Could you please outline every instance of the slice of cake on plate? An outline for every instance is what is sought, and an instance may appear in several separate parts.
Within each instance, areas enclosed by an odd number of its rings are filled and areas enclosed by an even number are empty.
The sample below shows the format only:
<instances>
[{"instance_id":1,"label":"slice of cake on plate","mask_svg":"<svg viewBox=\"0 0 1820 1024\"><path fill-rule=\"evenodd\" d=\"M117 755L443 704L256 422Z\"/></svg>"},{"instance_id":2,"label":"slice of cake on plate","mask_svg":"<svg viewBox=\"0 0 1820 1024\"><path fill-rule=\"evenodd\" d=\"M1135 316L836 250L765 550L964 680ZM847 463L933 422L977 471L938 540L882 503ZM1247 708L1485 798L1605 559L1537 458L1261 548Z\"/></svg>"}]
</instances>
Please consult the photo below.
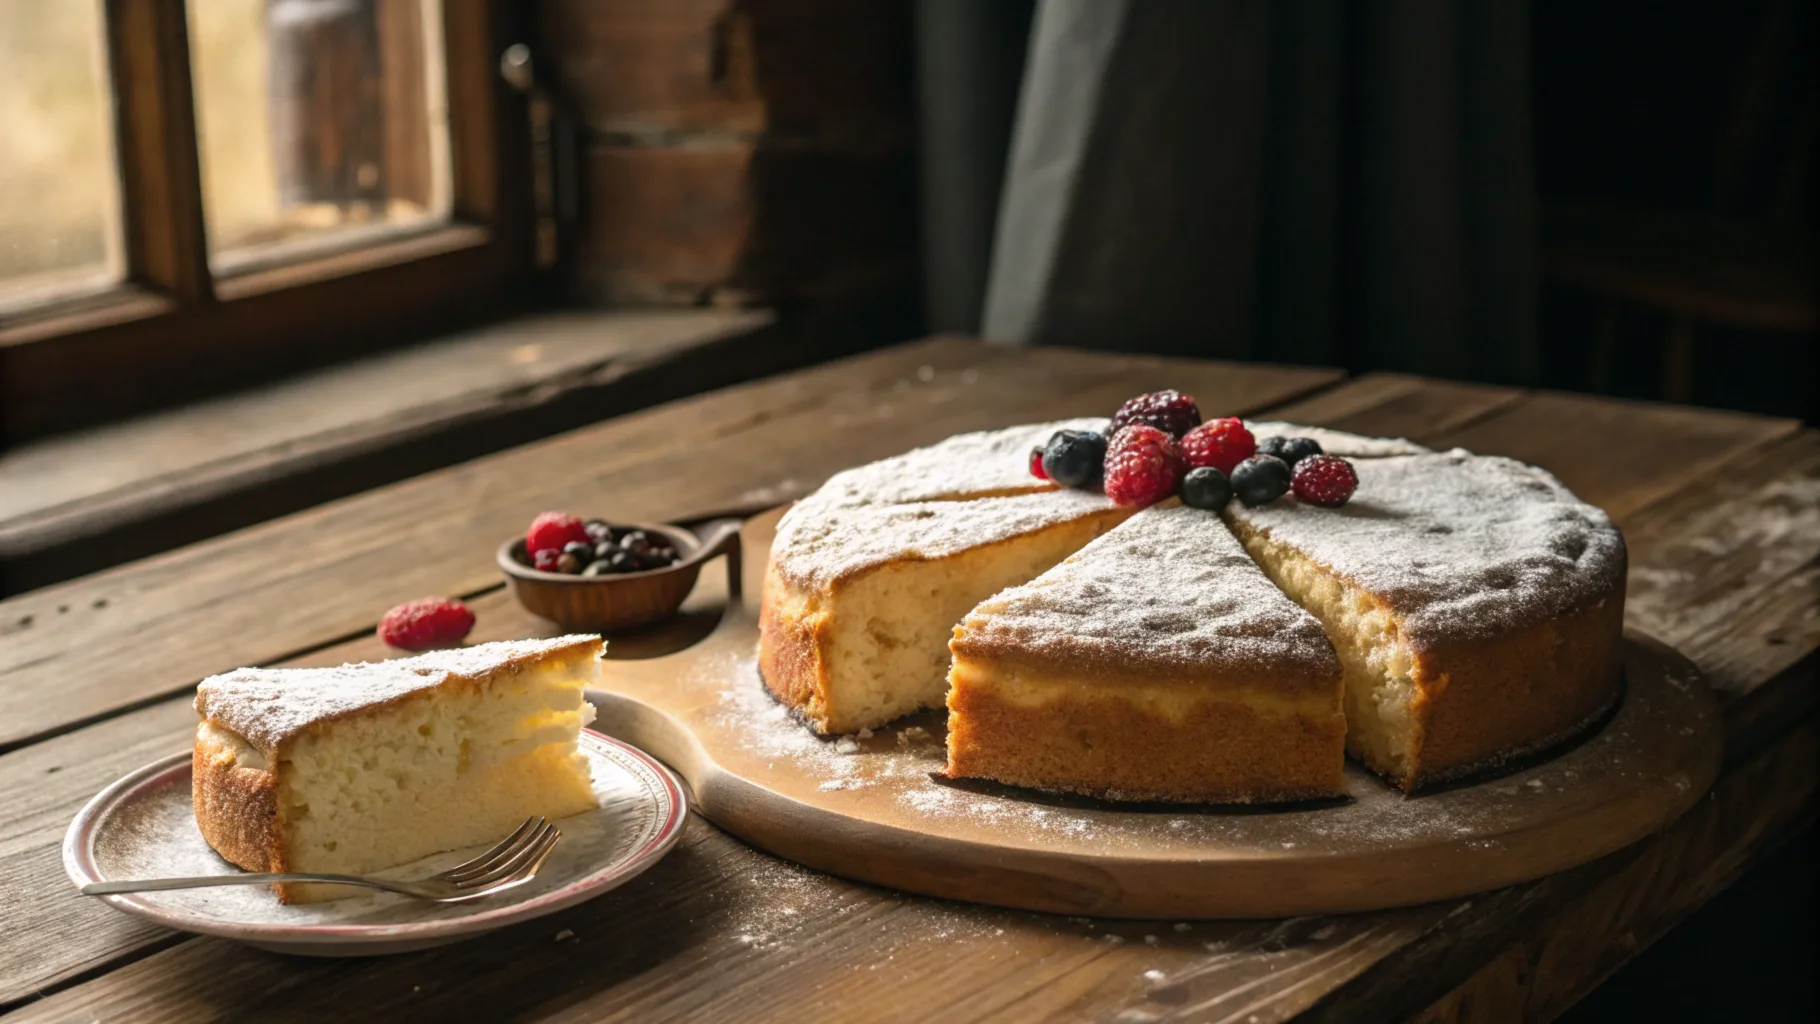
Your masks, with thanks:
<instances>
[{"instance_id":1,"label":"slice of cake on plate","mask_svg":"<svg viewBox=\"0 0 1820 1024\"><path fill-rule=\"evenodd\" d=\"M1286 497L1253 509L1233 501L1223 513L1247 549L1278 586L1322 621L1345 667L1349 752L1407 790L1550 745L1577 731L1612 705L1619 694L1626 559L1623 538L1604 512L1579 500L1550 474L1517 461L1459 451L1356 461L1357 494L1342 508L1321 508Z\"/></svg>"},{"instance_id":2,"label":"slice of cake on plate","mask_svg":"<svg viewBox=\"0 0 1820 1024\"><path fill-rule=\"evenodd\" d=\"M1247 802L1329 797L1341 794L1345 736L1340 664L1318 621L1278 592L1214 513L1173 504L1148 508L1026 585L1007 590L977 606L952 632L947 774L1124 800Z\"/></svg>"},{"instance_id":3,"label":"slice of cake on plate","mask_svg":"<svg viewBox=\"0 0 1820 1024\"><path fill-rule=\"evenodd\" d=\"M1131 514L1095 492L1055 490L1014 496L890 505L833 505L810 497L781 519L761 597L759 667L767 688L822 733L844 733L881 725L922 708L941 707L947 687L949 638L955 622L979 601L1004 588L1033 578Z\"/></svg>"},{"instance_id":4,"label":"slice of cake on plate","mask_svg":"<svg viewBox=\"0 0 1820 1024\"><path fill-rule=\"evenodd\" d=\"M195 733L193 795L197 824L204 838L224 858L249 871L371 873L441 851L500 840L530 815L561 818L596 807L588 764L577 746L580 731L594 716L582 693L598 676L602 642L597 635L488 643L384 662L304 669L242 669L203 680L194 703L203 720ZM280 885L280 901L297 904L350 895L356 890L340 886Z\"/></svg>"}]
</instances>

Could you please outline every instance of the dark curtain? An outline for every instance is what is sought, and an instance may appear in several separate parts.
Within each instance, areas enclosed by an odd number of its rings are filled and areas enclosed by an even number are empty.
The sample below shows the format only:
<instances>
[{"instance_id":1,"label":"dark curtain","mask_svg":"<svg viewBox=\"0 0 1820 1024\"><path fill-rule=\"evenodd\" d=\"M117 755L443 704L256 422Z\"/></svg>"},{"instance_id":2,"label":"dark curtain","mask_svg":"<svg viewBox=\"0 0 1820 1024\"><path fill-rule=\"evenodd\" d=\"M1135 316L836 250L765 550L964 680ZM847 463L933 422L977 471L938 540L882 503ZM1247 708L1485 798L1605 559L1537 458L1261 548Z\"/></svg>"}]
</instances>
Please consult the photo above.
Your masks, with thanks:
<instances>
[{"instance_id":1,"label":"dark curtain","mask_svg":"<svg viewBox=\"0 0 1820 1024\"><path fill-rule=\"evenodd\" d=\"M1529 119L1528 10L1519 0L1298 0L1038 0L999 207L982 329L997 344L1051 344L1201 356L1305 362L1525 383L1537 377L1535 200Z\"/></svg>"}]
</instances>

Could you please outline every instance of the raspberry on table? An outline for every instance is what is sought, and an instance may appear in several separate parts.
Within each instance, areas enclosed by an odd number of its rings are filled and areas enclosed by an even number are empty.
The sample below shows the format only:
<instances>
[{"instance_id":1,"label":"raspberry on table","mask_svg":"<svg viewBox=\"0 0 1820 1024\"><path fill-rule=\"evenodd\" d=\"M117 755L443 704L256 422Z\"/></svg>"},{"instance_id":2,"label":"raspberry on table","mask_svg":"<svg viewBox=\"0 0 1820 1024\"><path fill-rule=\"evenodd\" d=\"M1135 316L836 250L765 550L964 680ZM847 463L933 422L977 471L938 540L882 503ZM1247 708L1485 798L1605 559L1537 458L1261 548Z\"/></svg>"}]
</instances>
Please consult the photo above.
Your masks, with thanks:
<instances>
[{"instance_id":1,"label":"raspberry on table","mask_svg":"<svg viewBox=\"0 0 1820 1024\"><path fill-rule=\"evenodd\" d=\"M546 549L555 549L560 553L568 543L590 543L590 536L583 521L578 517L562 512L544 512L533 520L526 534L526 550L533 553Z\"/></svg>"},{"instance_id":2,"label":"raspberry on table","mask_svg":"<svg viewBox=\"0 0 1820 1024\"><path fill-rule=\"evenodd\" d=\"M1043 466L1044 448L1040 446L1032 449L1029 456L1028 465L1030 474L1037 479L1048 481L1049 477Z\"/></svg>"},{"instance_id":3,"label":"raspberry on table","mask_svg":"<svg viewBox=\"0 0 1820 1024\"><path fill-rule=\"evenodd\" d=\"M1212 467L1229 476L1240 463L1257 453L1258 445L1254 436L1238 417L1229 417L1209 421L1193 429L1182 439L1181 446L1183 456L1191 468Z\"/></svg>"},{"instance_id":4,"label":"raspberry on table","mask_svg":"<svg viewBox=\"0 0 1820 1024\"><path fill-rule=\"evenodd\" d=\"M1136 423L1149 425L1179 439L1202 422L1202 415L1193 397L1174 390L1164 390L1135 397L1126 401L1112 417L1106 436L1115 436L1126 426Z\"/></svg>"},{"instance_id":5,"label":"raspberry on table","mask_svg":"<svg viewBox=\"0 0 1820 1024\"><path fill-rule=\"evenodd\" d=\"M1175 493L1187 468L1174 438L1161 429L1136 422L1119 431L1109 442L1104 466L1104 486L1106 495L1117 504L1132 506L1149 505L1169 497Z\"/></svg>"},{"instance_id":6,"label":"raspberry on table","mask_svg":"<svg viewBox=\"0 0 1820 1024\"><path fill-rule=\"evenodd\" d=\"M433 596L401 604L387 611L378 625L377 633L381 640L392 647L414 651L457 644L467 636L475 622L475 615L460 600Z\"/></svg>"},{"instance_id":7,"label":"raspberry on table","mask_svg":"<svg viewBox=\"0 0 1820 1024\"><path fill-rule=\"evenodd\" d=\"M1345 504L1356 490L1358 479L1353 467L1346 459L1325 455L1316 455L1304 459L1296 464L1292 480L1293 490L1300 500L1321 506L1335 507Z\"/></svg>"}]
</instances>

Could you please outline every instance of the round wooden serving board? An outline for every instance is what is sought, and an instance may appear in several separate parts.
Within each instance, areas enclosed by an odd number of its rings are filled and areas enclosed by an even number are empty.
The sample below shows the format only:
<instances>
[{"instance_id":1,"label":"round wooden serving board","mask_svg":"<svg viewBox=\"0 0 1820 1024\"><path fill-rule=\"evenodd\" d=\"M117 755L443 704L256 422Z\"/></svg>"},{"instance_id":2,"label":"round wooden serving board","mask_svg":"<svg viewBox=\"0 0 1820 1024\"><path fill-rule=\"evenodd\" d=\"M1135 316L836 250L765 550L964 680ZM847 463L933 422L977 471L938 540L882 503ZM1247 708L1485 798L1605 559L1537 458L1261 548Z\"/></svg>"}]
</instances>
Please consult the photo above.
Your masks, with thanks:
<instances>
[{"instance_id":1,"label":"round wooden serving board","mask_svg":"<svg viewBox=\"0 0 1820 1024\"><path fill-rule=\"evenodd\" d=\"M1578 865L1627 845L1675 820L1705 792L1720 766L1721 733L1713 699L1695 665L1645 636L1628 637L1625 698L1597 732L1495 776L1408 797L1349 764L1346 799L1266 808L1115 804L943 778L943 715L930 711L857 740L819 738L770 698L756 674L754 601L778 512L752 519L745 530L746 601L733 601L712 634L684 651L649 660L606 662L595 728L633 743L673 766L693 787L696 809L719 826L779 856L844 877L939 897L1057 913L1168 919L1273 917L1353 911L1423 903L1501 887Z\"/></svg>"}]
</instances>

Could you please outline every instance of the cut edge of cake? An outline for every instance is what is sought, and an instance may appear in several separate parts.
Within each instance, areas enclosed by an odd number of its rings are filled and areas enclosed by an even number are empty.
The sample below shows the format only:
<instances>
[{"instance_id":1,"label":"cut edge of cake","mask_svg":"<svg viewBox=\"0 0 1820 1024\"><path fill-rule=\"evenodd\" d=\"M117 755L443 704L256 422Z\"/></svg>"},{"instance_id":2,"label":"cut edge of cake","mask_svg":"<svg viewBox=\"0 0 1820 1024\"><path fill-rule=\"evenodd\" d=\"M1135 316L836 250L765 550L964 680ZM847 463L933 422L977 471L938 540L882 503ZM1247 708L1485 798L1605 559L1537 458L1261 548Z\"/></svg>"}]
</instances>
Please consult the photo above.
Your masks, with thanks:
<instances>
[{"instance_id":1,"label":"cut edge of cake","mask_svg":"<svg viewBox=\"0 0 1820 1024\"><path fill-rule=\"evenodd\" d=\"M1271 511L1228 508L1224 517L1241 543L1277 587L1322 623L1343 665L1348 754L1407 792L1475 773L1558 744L1585 730L1613 708L1621 693L1625 562L1622 537L1601 512L1583 504L1546 472L1514 461L1457 451L1420 456L1423 461L1473 461L1494 471L1532 476L1534 488L1587 512L1588 528L1613 550L1598 553L1557 602L1530 600L1525 608L1488 609L1474 622L1437 620L1469 614L1438 615L1407 592L1391 593L1364 584L1251 519L1270 517ZM1399 468L1393 459L1376 468L1362 468L1361 495L1370 501L1372 476ZM1317 525L1332 534L1334 521Z\"/></svg>"},{"instance_id":2,"label":"cut edge of cake","mask_svg":"<svg viewBox=\"0 0 1820 1024\"><path fill-rule=\"evenodd\" d=\"M821 734L848 733L879 726L916 711L943 705L947 688L948 644L955 623L986 596L1034 578L1134 512L1098 497L1068 490L965 502L832 509L798 506L802 519L779 529L810 529L801 520L815 520L829 547L813 554L804 549L793 573L774 561L766 573L760 611L759 669L766 687ZM890 556L875 551L879 535L896 530L905 539L906 549Z\"/></svg>"},{"instance_id":3,"label":"cut edge of cake","mask_svg":"<svg viewBox=\"0 0 1820 1024\"><path fill-rule=\"evenodd\" d=\"M1345 721L1340 704L1341 667L1320 624L1271 585L1217 516L1171 503L1145 509L1034 580L986 599L954 627L948 699L948 775L1112 799L1210 803L1278 802L1339 796L1343 791Z\"/></svg>"}]
</instances>

